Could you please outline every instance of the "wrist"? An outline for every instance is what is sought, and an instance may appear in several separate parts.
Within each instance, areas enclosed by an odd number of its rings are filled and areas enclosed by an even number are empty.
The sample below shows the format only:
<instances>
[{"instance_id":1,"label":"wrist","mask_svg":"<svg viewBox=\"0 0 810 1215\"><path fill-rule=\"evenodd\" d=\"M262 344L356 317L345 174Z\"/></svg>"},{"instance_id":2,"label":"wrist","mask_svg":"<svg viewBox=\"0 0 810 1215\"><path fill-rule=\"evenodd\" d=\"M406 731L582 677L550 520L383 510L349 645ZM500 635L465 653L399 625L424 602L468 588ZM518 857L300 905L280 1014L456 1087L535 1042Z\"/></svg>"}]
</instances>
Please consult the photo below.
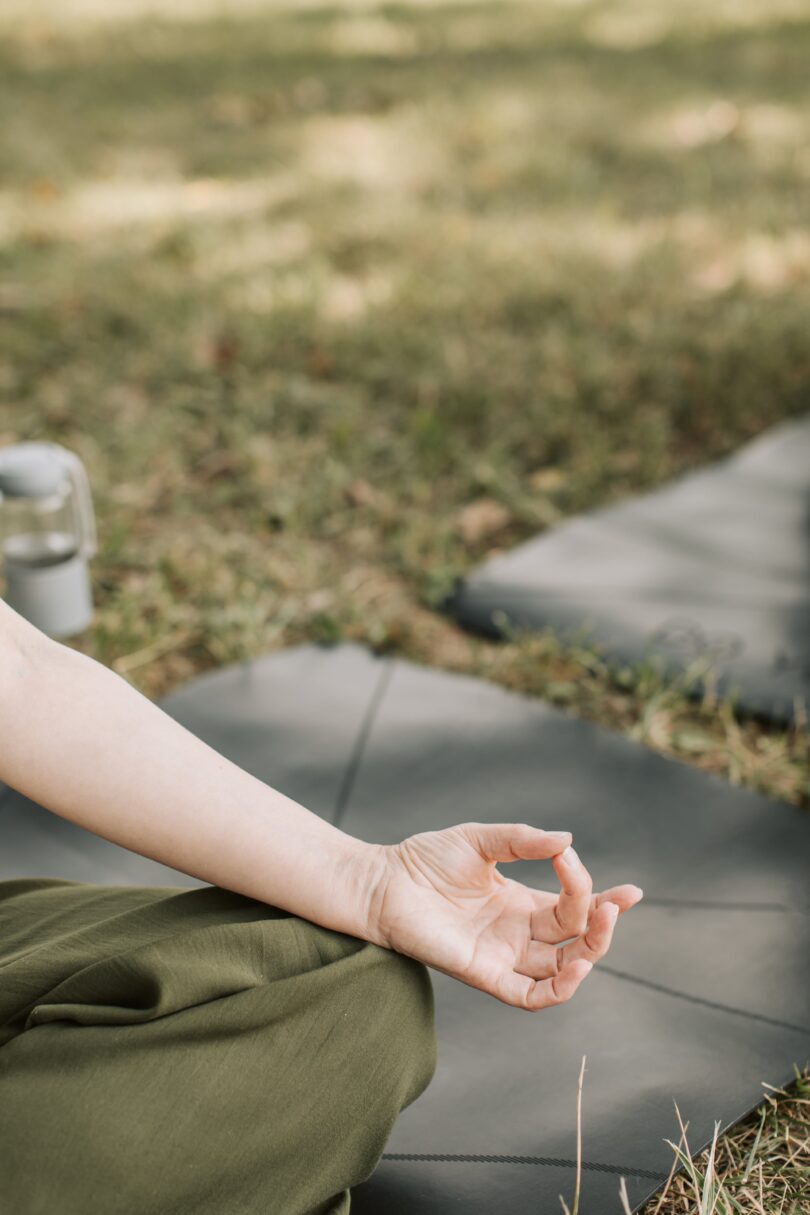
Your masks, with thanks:
<instances>
[{"instance_id":1,"label":"wrist","mask_svg":"<svg viewBox=\"0 0 810 1215\"><path fill-rule=\"evenodd\" d=\"M388 947L379 922L388 863L387 858L388 849L384 846L365 842L349 836L343 836L346 843L345 855L338 868L339 873L336 914L343 924L335 926L338 930L382 946Z\"/></svg>"}]
</instances>

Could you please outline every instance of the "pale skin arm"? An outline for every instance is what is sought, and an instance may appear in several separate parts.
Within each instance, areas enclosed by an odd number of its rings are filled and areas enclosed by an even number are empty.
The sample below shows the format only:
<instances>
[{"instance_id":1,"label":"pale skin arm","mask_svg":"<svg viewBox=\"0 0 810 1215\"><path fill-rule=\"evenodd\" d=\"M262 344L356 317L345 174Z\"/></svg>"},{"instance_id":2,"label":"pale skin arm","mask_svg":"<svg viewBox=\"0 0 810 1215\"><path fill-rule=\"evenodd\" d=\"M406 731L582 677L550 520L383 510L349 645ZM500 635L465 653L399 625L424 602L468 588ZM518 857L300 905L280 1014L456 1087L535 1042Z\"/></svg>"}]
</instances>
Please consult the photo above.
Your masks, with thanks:
<instances>
[{"instance_id":1,"label":"pale skin arm","mask_svg":"<svg viewBox=\"0 0 810 1215\"><path fill-rule=\"evenodd\" d=\"M609 946L617 916L642 898L639 888L625 885L593 896L590 877L571 847L570 833L542 831L522 824L469 824L413 837L396 846L371 845L345 834L218 754L110 670L86 656L45 637L0 600L0 779L55 813L107 839L206 881L289 911L321 925L403 952L512 1004L531 1010L566 1001ZM559 896L537 892L503 877L495 863L519 859L551 860L562 888Z\"/></svg>"}]
</instances>

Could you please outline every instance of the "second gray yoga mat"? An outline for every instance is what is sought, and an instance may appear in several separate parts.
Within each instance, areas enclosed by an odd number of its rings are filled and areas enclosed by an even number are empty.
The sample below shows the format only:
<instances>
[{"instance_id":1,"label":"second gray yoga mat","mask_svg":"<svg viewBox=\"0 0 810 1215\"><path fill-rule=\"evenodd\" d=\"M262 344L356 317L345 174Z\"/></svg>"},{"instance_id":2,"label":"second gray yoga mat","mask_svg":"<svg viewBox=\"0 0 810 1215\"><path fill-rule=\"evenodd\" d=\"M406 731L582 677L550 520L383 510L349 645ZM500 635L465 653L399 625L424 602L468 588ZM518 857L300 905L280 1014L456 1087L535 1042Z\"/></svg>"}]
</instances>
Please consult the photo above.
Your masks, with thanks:
<instances>
[{"instance_id":1,"label":"second gray yoga mat","mask_svg":"<svg viewBox=\"0 0 810 1215\"><path fill-rule=\"evenodd\" d=\"M432 1086L399 1119L382 1163L352 1201L356 1215L492 1215L557 1215L560 1192L571 1202L575 1172L575 1092L581 1057L586 1054L582 1215L618 1215L621 1176L636 1206L661 1186L669 1168L677 1099L695 1150L710 1138L715 1120L727 1127L759 1101L767 1084L783 1086L810 1056L810 922L806 877L810 855L810 823L806 815L654 754L627 740L482 682L374 657L356 646L326 650L309 646L201 676L166 699L165 708L219 751L360 837L384 843L465 820L520 821L569 829L599 888L625 880L641 883L648 896L621 924L614 947L569 1005L530 1016L440 975L434 975L440 1060ZM103 883L196 884L194 880L95 838L6 789L0 796L1 878L46 875ZM520 863L507 871L532 884L554 888L550 868Z\"/></svg>"},{"instance_id":2,"label":"second gray yoga mat","mask_svg":"<svg viewBox=\"0 0 810 1215\"><path fill-rule=\"evenodd\" d=\"M743 709L785 722L803 716L810 703L810 418L771 429L726 461L682 478L657 491L566 522L473 571L459 587L450 605L463 624L489 634L551 627L565 638L584 637L615 661L637 663L652 654L670 671L699 675L695 687L705 686L705 672L721 691L736 695Z\"/></svg>"}]
</instances>

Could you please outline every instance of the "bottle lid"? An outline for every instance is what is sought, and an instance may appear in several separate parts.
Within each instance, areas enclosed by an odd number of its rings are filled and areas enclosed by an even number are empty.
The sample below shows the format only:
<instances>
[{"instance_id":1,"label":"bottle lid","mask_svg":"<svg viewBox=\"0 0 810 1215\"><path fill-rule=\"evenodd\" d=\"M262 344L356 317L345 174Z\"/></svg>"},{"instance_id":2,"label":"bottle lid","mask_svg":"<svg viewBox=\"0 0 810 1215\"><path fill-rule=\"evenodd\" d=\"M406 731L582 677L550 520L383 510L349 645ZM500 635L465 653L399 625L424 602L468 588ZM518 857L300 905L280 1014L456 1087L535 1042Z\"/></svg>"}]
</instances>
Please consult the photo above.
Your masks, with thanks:
<instances>
[{"instance_id":1,"label":"bottle lid","mask_svg":"<svg viewBox=\"0 0 810 1215\"><path fill-rule=\"evenodd\" d=\"M0 449L0 493L9 497L33 498L50 495L58 488L65 475L64 467L51 444L39 442L27 442Z\"/></svg>"}]
</instances>

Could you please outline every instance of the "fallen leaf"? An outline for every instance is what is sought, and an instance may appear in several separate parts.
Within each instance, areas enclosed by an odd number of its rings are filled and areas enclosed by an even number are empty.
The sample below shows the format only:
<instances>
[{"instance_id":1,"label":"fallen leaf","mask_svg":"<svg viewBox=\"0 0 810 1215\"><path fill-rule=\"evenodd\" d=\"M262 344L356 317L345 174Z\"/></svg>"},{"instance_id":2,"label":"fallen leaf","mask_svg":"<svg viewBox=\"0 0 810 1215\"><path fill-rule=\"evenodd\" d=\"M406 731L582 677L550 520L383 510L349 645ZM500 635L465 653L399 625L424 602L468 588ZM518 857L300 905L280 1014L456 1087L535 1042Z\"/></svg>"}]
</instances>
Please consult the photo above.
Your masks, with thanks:
<instances>
[{"instance_id":1,"label":"fallen leaf","mask_svg":"<svg viewBox=\"0 0 810 1215\"><path fill-rule=\"evenodd\" d=\"M372 486L365 480L359 479L353 482L345 488L344 493L345 498L348 504L355 507L362 507L371 505L375 500L376 496L376 492Z\"/></svg>"},{"instance_id":2,"label":"fallen leaf","mask_svg":"<svg viewBox=\"0 0 810 1215\"><path fill-rule=\"evenodd\" d=\"M554 467L546 467L538 470L529 477L529 484L534 491L542 493L552 493L563 487L567 479L563 471Z\"/></svg>"},{"instance_id":3,"label":"fallen leaf","mask_svg":"<svg viewBox=\"0 0 810 1215\"><path fill-rule=\"evenodd\" d=\"M33 182L30 188L33 196L38 200L46 202L54 201L60 194L60 190L56 183L44 177Z\"/></svg>"},{"instance_id":4,"label":"fallen leaf","mask_svg":"<svg viewBox=\"0 0 810 1215\"><path fill-rule=\"evenodd\" d=\"M510 513L502 504L491 498L481 498L465 506L457 515L457 531L468 544L473 544L493 536L506 527L511 519Z\"/></svg>"}]
</instances>

